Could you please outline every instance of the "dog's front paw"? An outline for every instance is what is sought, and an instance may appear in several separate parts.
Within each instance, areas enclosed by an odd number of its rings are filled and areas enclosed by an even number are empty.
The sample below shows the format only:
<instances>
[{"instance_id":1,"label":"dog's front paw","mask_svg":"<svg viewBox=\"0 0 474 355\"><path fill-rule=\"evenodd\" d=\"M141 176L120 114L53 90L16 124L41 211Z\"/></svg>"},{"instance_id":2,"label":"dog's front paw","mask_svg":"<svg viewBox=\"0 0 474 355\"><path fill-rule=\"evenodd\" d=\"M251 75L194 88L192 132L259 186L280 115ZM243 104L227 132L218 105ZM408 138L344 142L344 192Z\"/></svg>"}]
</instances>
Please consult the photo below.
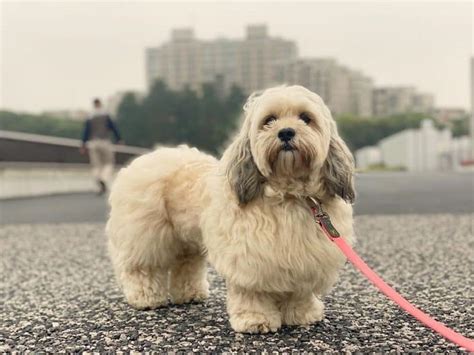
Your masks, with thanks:
<instances>
[{"instance_id":1,"label":"dog's front paw","mask_svg":"<svg viewBox=\"0 0 474 355\"><path fill-rule=\"evenodd\" d=\"M160 290L155 290L147 288L139 287L134 287L132 288L124 289L124 293L127 301L130 305L137 309L141 310L150 309L155 309L167 305L167 295Z\"/></svg>"},{"instance_id":2,"label":"dog's front paw","mask_svg":"<svg viewBox=\"0 0 474 355\"><path fill-rule=\"evenodd\" d=\"M174 289L170 290L170 294L172 303L176 304L180 304L194 302L204 302L209 296L208 286L207 282L201 287L196 288Z\"/></svg>"},{"instance_id":3,"label":"dog's front paw","mask_svg":"<svg viewBox=\"0 0 474 355\"><path fill-rule=\"evenodd\" d=\"M266 314L254 312L243 312L239 313L230 315L230 322L232 327L236 332L249 333L263 333L274 332L278 330L281 326L281 319L276 315Z\"/></svg>"},{"instance_id":4,"label":"dog's front paw","mask_svg":"<svg viewBox=\"0 0 474 355\"><path fill-rule=\"evenodd\" d=\"M323 302L313 295L312 297L305 302L301 302L289 303L282 309L283 323L287 325L308 325L317 322L321 321L324 317L324 306Z\"/></svg>"}]
</instances>

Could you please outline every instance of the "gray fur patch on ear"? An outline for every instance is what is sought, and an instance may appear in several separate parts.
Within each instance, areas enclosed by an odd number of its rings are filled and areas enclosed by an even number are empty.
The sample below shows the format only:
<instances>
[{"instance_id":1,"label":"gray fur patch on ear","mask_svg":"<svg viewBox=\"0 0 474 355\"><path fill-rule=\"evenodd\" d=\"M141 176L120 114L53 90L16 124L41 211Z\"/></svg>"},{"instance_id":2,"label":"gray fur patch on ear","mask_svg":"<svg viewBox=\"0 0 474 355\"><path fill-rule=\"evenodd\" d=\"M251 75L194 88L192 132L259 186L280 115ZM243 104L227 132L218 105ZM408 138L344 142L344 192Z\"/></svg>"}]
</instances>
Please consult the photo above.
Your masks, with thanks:
<instances>
[{"instance_id":1,"label":"gray fur patch on ear","mask_svg":"<svg viewBox=\"0 0 474 355\"><path fill-rule=\"evenodd\" d=\"M353 203L355 199L355 192L353 180L354 170L354 161L351 153L340 137L336 136L331 138L328 155L322 169L322 177L327 193L332 196L338 195L346 201L350 203Z\"/></svg>"},{"instance_id":2,"label":"gray fur patch on ear","mask_svg":"<svg viewBox=\"0 0 474 355\"><path fill-rule=\"evenodd\" d=\"M228 181L235 192L241 205L245 205L262 194L264 178L259 171L253 159L250 149L250 141L246 138L241 138L235 142L232 151L227 171Z\"/></svg>"}]
</instances>

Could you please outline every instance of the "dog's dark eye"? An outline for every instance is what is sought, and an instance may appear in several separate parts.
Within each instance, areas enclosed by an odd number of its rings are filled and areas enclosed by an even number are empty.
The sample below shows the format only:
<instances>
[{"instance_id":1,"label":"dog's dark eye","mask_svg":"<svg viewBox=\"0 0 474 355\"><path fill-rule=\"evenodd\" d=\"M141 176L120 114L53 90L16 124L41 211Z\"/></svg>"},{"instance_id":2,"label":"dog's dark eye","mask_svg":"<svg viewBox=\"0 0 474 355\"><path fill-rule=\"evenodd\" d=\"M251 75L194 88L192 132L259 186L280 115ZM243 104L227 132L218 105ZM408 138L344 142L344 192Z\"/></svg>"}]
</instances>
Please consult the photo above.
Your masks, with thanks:
<instances>
[{"instance_id":1,"label":"dog's dark eye","mask_svg":"<svg viewBox=\"0 0 474 355\"><path fill-rule=\"evenodd\" d=\"M307 124L309 124L311 121L311 119L309 115L305 112L299 114L299 118L305 122Z\"/></svg>"},{"instance_id":2,"label":"dog's dark eye","mask_svg":"<svg viewBox=\"0 0 474 355\"><path fill-rule=\"evenodd\" d=\"M275 115L271 115L267 116L264 120L264 124L265 126L270 124L272 122L277 120L275 119L277 119Z\"/></svg>"}]
</instances>

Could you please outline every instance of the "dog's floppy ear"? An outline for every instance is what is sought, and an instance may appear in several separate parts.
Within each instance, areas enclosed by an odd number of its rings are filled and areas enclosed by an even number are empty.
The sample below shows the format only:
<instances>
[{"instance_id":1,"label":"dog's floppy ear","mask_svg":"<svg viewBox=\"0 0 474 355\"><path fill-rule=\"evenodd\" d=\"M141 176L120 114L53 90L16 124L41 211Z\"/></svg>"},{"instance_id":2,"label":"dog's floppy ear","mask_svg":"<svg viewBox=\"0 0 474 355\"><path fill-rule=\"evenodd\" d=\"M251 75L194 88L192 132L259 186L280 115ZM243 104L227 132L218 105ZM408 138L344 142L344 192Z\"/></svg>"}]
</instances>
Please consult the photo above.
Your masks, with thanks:
<instances>
[{"instance_id":1,"label":"dog's floppy ear","mask_svg":"<svg viewBox=\"0 0 474 355\"><path fill-rule=\"evenodd\" d=\"M223 159L226 163L226 174L230 185L236 194L240 205L245 205L263 193L263 183L265 180L255 163L252 155L249 136L250 128L250 118L255 99L258 94L254 94L249 97L244 107L245 115L245 119L243 124L241 130L234 141L227 149L224 155Z\"/></svg>"},{"instance_id":2,"label":"dog's floppy ear","mask_svg":"<svg viewBox=\"0 0 474 355\"><path fill-rule=\"evenodd\" d=\"M328 154L322 168L322 179L326 190L331 196L338 195L346 201L352 203L355 201L355 193L353 180L354 170L354 160L350 151L344 142L337 133L337 129L334 122L332 122L333 126L331 130L332 132L330 141Z\"/></svg>"}]
</instances>

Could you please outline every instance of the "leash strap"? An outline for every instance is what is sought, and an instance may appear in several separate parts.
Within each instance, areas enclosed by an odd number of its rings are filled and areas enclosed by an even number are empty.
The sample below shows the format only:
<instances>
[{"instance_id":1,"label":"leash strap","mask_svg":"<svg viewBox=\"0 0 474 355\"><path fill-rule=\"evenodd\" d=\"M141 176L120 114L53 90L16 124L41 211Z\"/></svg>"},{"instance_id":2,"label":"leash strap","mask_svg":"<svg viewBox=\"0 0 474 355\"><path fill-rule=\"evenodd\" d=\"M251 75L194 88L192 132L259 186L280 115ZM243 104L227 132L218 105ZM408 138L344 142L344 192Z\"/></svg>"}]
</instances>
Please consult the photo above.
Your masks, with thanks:
<instances>
[{"instance_id":1,"label":"leash strap","mask_svg":"<svg viewBox=\"0 0 474 355\"><path fill-rule=\"evenodd\" d=\"M313 214L316 221L321 227L328 238L334 242L345 255L350 262L363 274L383 293L394 302L400 306L404 310L426 326L430 328L457 345L464 348L470 352L474 352L474 341L458 333L432 318L428 315L413 305L390 286L371 269L345 241L339 234L332 224L328 215L322 209L320 203L310 197L310 203Z\"/></svg>"}]
</instances>

